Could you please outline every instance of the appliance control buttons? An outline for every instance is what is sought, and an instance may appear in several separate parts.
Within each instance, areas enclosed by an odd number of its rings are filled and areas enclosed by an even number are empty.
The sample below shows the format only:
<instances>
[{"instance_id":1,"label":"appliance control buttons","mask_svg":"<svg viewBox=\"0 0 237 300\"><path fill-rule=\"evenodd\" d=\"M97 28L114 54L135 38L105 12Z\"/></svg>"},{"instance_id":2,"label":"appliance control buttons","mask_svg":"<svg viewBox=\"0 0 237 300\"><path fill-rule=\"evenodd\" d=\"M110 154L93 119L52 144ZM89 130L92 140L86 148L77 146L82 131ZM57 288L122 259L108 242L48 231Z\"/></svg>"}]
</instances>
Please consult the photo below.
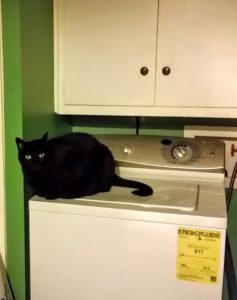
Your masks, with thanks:
<instances>
[{"instance_id":1,"label":"appliance control buttons","mask_svg":"<svg viewBox=\"0 0 237 300\"><path fill-rule=\"evenodd\" d=\"M173 151L173 155L179 158L180 158L184 157L187 153L187 151L185 147L183 146L178 146L174 148Z\"/></svg>"},{"instance_id":2,"label":"appliance control buttons","mask_svg":"<svg viewBox=\"0 0 237 300\"><path fill-rule=\"evenodd\" d=\"M192 149L189 145L183 144L175 144L170 150L170 154L173 159L176 159L187 160L191 159L192 155Z\"/></svg>"},{"instance_id":3,"label":"appliance control buttons","mask_svg":"<svg viewBox=\"0 0 237 300\"><path fill-rule=\"evenodd\" d=\"M216 153L215 155L215 152L212 151L210 154L211 157L215 157Z\"/></svg>"},{"instance_id":4,"label":"appliance control buttons","mask_svg":"<svg viewBox=\"0 0 237 300\"><path fill-rule=\"evenodd\" d=\"M169 145L173 142L169 139L164 139L160 141L162 142L161 143L164 145Z\"/></svg>"},{"instance_id":5,"label":"appliance control buttons","mask_svg":"<svg viewBox=\"0 0 237 300\"><path fill-rule=\"evenodd\" d=\"M128 154L130 154L131 153L133 149L131 147L127 146L126 145L123 149L123 153Z\"/></svg>"}]
</instances>

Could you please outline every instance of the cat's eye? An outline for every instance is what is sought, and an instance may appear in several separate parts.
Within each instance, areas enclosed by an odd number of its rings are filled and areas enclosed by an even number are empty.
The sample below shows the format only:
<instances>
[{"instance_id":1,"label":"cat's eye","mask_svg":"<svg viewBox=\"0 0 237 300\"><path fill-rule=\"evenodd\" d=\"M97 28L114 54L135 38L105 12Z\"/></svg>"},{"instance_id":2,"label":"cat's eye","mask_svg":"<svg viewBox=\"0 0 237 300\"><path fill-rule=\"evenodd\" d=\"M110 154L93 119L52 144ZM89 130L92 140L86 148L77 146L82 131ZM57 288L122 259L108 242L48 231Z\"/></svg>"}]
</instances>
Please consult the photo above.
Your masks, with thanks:
<instances>
[{"instance_id":1,"label":"cat's eye","mask_svg":"<svg viewBox=\"0 0 237 300\"><path fill-rule=\"evenodd\" d=\"M26 154L25 157L25 159L30 160L32 159L32 156L30 154Z\"/></svg>"},{"instance_id":2,"label":"cat's eye","mask_svg":"<svg viewBox=\"0 0 237 300\"><path fill-rule=\"evenodd\" d=\"M44 158L45 157L45 153L40 153L39 156L39 158Z\"/></svg>"}]
</instances>

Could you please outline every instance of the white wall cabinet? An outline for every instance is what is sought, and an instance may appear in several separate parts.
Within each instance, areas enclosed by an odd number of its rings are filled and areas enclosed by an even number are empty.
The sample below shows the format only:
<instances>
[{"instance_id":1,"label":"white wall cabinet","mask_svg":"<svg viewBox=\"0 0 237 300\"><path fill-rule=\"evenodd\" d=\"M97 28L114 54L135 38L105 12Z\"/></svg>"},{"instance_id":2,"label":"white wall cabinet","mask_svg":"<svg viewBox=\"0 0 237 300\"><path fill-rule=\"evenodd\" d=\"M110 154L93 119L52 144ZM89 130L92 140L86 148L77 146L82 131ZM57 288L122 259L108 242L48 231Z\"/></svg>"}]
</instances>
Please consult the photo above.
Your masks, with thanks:
<instances>
[{"instance_id":1,"label":"white wall cabinet","mask_svg":"<svg viewBox=\"0 0 237 300\"><path fill-rule=\"evenodd\" d=\"M121 115L221 117L235 117L235 112L237 108L237 1L233 0L145 0L116 0L112 1L104 0L54 0L55 66L55 112L62 114Z\"/></svg>"}]
</instances>

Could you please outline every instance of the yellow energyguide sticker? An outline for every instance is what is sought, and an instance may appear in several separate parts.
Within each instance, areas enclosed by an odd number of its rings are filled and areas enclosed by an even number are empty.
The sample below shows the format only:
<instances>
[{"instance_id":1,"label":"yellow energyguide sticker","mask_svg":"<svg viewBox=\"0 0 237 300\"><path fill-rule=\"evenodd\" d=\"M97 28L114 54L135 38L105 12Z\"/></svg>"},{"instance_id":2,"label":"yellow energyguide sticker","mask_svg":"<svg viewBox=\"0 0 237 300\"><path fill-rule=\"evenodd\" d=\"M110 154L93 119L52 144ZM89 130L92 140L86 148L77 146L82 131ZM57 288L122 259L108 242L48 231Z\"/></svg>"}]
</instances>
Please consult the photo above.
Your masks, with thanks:
<instances>
[{"instance_id":1,"label":"yellow energyguide sticker","mask_svg":"<svg viewBox=\"0 0 237 300\"><path fill-rule=\"evenodd\" d=\"M221 235L220 231L205 230L201 229L179 227L178 230L177 260L177 278L181 280L186 280L214 284L218 281L220 255Z\"/></svg>"}]
</instances>

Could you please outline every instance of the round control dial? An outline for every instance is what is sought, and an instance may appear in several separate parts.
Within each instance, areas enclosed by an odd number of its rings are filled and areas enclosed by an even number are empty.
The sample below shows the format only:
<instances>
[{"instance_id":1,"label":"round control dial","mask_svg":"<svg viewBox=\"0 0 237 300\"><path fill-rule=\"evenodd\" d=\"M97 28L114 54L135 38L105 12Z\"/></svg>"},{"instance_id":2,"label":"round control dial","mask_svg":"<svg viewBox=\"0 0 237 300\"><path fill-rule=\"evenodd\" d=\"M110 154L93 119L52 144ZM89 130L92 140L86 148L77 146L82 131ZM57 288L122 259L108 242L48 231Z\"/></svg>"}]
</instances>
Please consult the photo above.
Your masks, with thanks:
<instances>
[{"instance_id":1,"label":"round control dial","mask_svg":"<svg viewBox=\"0 0 237 300\"><path fill-rule=\"evenodd\" d=\"M177 159L188 160L192 157L192 149L189 145L183 144L175 144L170 150L170 154L173 159Z\"/></svg>"}]
</instances>

